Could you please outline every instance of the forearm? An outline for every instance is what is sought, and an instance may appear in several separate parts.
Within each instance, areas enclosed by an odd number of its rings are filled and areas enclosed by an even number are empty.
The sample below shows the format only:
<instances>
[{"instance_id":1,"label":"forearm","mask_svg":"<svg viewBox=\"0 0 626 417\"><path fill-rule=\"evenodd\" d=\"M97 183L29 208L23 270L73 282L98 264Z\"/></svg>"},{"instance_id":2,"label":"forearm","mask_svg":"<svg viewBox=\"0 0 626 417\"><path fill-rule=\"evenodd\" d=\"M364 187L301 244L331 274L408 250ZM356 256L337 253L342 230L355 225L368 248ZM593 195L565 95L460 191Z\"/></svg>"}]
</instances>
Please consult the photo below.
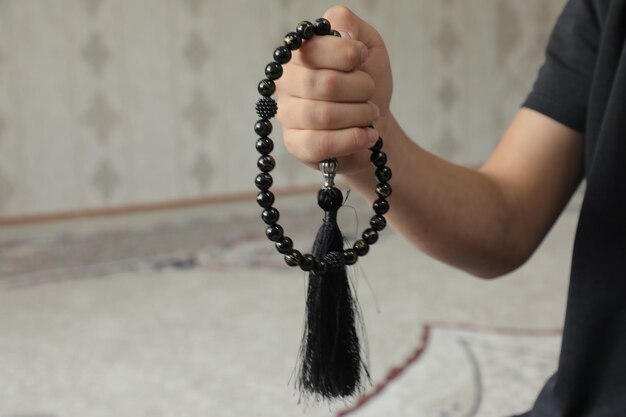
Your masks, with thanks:
<instances>
[{"instance_id":1,"label":"forearm","mask_svg":"<svg viewBox=\"0 0 626 417\"><path fill-rule=\"evenodd\" d=\"M482 172L447 162L426 151L411 141L391 116L385 132L385 151L394 174L390 182L393 188L393 195L389 198L391 209L387 216L391 225L417 247L435 258L476 275L487 277L501 275L517 267L526 257L526 250L523 246L524 239L519 238L519 227L516 223L515 206L506 196L496 182ZM369 171L346 177L349 184L369 199L374 199L375 180Z\"/></svg>"}]
</instances>

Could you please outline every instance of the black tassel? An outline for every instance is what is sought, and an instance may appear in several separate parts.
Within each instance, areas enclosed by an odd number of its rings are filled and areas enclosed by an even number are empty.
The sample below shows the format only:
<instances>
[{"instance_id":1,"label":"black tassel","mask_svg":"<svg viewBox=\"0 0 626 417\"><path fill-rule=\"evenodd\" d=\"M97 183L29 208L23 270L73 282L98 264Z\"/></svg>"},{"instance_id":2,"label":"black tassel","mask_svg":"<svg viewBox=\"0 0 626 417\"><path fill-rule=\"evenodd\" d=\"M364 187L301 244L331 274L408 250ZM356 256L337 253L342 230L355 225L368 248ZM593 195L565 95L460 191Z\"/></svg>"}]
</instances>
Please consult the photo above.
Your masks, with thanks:
<instances>
[{"instance_id":1,"label":"black tassel","mask_svg":"<svg viewBox=\"0 0 626 417\"><path fill-rule=\"evenodd\" d=\"M343 246L343 237L337 223L337 212L343 201L341 190L328 185L318 192L318 203L325 211L325 217L316 237L312 252L315 258L323 261L325 265L320 271L310 273L307 292L306 311L306 320L300 354L300 365L297 385L302 395L328 400L350 397L361 391L365 382L369 380L369 372L361 347L357 325L361 325L359 309L350 284L346 270L346 263L353 264L357 257L345 257Z\"/></svg>"}]
</instances>

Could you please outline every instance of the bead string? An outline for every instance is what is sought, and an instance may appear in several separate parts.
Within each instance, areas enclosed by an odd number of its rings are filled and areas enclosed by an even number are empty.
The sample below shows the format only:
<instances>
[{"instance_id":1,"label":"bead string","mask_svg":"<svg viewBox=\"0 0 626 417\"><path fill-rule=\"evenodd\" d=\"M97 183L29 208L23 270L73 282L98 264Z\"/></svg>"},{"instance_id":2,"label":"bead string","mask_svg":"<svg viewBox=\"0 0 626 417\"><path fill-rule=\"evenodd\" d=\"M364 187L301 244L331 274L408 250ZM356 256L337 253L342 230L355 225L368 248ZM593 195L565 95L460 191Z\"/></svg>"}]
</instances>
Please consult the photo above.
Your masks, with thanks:
<instances>
[{"instance_id":1,"label":"bead string","mask_svg":"<svg viewBox=\"0 0 626 417\"><path fill-rule=\"evenodd\" d=\"M273 179L270 173L276 166L275 159L270 155L275 145L270 137L273 127L270 119L274 117L277 111L277 102L271 97L276 89L274 81L280 78L284 72L282 66L291 60L293 50L299 49L304 41L310 40L315 35L325 36L326 35L341 36L339 32L332 29L329 20L320 17L313 23L306 21L299 22L295 32L290 32L284 36L284 44L276 48L273 54L274 60L265 66L265 78L259 82L257 89L261 97L256 104L255 109L260 119L254 124L254 131L259 137L256 142L256 149L261 155L257 162L257 166L261 172L255 177L255 185L260 191L256 199L258 204L263 208L262 219L267 226L266 235L270 241L274 241L277 251L284 255L285 262L292 267L299 266L303 271L312 272L317 275L325 274L331 266L337 264L337 257L342 257L340 264L351 265L356 263L359 256L365 256L369 251L370 246L378 241L378 233L384 229L387 223L384 216L389 210L388 198L393 190L388 182L392 176L392 170L386 165L388 156L382 151L383 140L380 136L375 144L370 148L371 154L370 161L376 169L375 176L379 182L375 190L377 197L372 206L375 214L370 221L370 227L363 232L360 239L355 242L351 248L344 249L342 253L332 252L317 260L311 253L303 254L294 248L292 239L285 235L283 228L278 223L281 213L273 206L276 196L269 190L273 183Z\"/></svg>"}]
</instances>

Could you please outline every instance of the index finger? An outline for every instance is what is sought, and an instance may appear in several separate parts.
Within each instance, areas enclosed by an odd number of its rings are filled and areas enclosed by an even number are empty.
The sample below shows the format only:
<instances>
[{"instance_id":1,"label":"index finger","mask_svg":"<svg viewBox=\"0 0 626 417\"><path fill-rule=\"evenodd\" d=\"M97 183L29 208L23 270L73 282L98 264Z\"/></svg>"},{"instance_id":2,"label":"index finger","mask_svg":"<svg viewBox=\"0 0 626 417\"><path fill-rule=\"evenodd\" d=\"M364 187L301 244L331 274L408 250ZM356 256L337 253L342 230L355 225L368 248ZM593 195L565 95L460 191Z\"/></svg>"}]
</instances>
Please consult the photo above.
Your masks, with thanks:
<instances>
[{"instance_id":1,"label":"index finger","mask_svg":"<svg viewBox=\"0 0 626 417\"><path fill-rule=\"evenodd\" d=\"M334 36L317 36L301 44L303 45L296 51L293 51L291 62L303 66L314 69L330 69L347 72L353 71L361 66L366 60L369 52L367 46L362 42Z\"/></svg>"}]
</instances>

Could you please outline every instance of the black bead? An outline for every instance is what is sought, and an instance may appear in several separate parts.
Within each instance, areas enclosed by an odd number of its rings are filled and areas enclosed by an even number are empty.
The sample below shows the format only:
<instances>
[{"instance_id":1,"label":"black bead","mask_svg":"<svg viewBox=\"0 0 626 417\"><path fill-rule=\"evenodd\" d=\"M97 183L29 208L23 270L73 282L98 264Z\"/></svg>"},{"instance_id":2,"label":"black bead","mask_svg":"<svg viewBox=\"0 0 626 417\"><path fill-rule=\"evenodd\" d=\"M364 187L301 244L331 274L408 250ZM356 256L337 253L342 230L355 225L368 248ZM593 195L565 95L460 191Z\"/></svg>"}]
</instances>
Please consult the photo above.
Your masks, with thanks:
<instances>
[{"instance_id":1,"label":"black bead","mask_svg":"<svg viewBox=\"0 0 626 417\"><path fill-rule=\"evenodd\" d=\"M270 97L261 97L257 102L255 106L256 111L258 116L265 119L270 119L276 115L278 109L276 101Z\"/></svg>"},{"instance_id":2,"label":"black bead","mask_svg":"<svg viewBox=\"0 0 626 417\"><path fill-rule=\"evenodd\" d=\"M272 185L273 183L273 179L271 175L267 173L261 173L256 176L255 180L255 184L260 191L265 191L269 189Z\"/></svg>"},{"instance_id":3,"label":"black bead","mask_svg":"<svg viewBox=\"0 0 626 417\"><path fill-rule=\"evenodd\" d=\"M274 94L276 87L274 81L273 81L269 79L265 79L260 81L257 88L259 93L260 94L265 97L268 97Z\"/></svg>"},{"instance_id":4,"label":"black bead","mask_svg":"<svg viewBox=\"0 0 626 417\"><path fill-rule=\"evenodd\" d=\"M280 215L277 209L270 207L262 212L262 219L265 223L269 225L273 225L276 224L279 219Z\"/></svg>"},{"instance_id":5,"label":"black bead","mask_svg":"<svg viewBox=\"0 0 626 417\"><path fill-rule=\"evenodd\" d=\"M291 50L288 47L284 46L280 46L274 50L273 56L275 60L276 61L281 64L285 64L289 62L291 60L292 56Z\"/></svg>"},{"instance_id":6,"label":"black bead","mask_svg":"<svg viewBox=\"0 0 626 417\"><path fill-rule=\"evenodd\" d=\"M318 190L318 205L325 211L336 211L342 206L343 200L343 196L342 191L335 187L326 187Z\"/></svg>"},{"instance_id":7,"label":"black bead","mask_svg":"<svg viewBox=\"0 0 626 417\"><path fill-rule=\"evenodd\" d=\"M269 155L264 155L259 158L257 162L257 166L261 171L266 173L272 171L275 167L275 161L273 157Z\"/></svg>"},{"instance_id":8,"label":"black bead","mask_svg":"<svg viewBox=\"0 0 626 417\"><path fill-rule=\"evenodd\" d=\"M381 231L385 228L387 223L385 218L381 215L376 215L372 217L370 221L370 225L373 229L377 231Z\"/></svg>"},{"instance_id":9,"label":"black bead","mask_svg":"<svg viewBox=\"0 0 626 417\"><path fill-rule=\"evenodd\" d=\"M260 136L267 136L271 133L273 129L273 125L272 124L269 120L265 119L260 119L255 123L254 128L255 133Z\"/></svg>"},{"instance_id":10,"label":"black bead","mask_svg":"<svg viewBox=\"0 0 626 417\"><path fill-rule=\"evenodd\" d=\"M333 29L330 31L330 35L338 37L341 37L341 33L338 31Z\"/></svg>"},{"instance_id":11,"label":"black bead","mask_svg":"<svg viewBox=\"0 0 626 417\"><path fill-rule=\"evenodd\" d=\"M377 169L375 174L377 179L381 182L388 182L392 177L392 172L390 168L386 166L384 166Z\"/></svg>"},{"instance_id":12,"label":"black bead","mask_svg":"<svg viewBox=\"0 0 626 417\"><path fill-rule=\"evenodd\" d=\"M318 35L326 35L330 34L331 30L331 25L329 21L327 19L323 18L319 18L315 20L314 25L314 33Z\"/></svg>"},{"instance_id":13,"label":"black bead","mask_svg":"<svg viewBox=\"0 0 626 417\"><path fill-rule=\"evenodd\" d=\"M315 264L314 265L313 273L318 276L322 276L326 274L328 271L328 266L326 262L322 260L316 260Z\"/></svg>"},{"instance_id":14,"label":"black bead","mask_svg":"<svg viewBox=\"0 0 626 417\"><path fill-rule=\"evenodd\" d=\"M284 36L284 45L289 49L293 51L293 50L297 50L302 44L302 38L295 32L290 32Z\"/></svg>"},{"instance_id":15,"label":"black bead","mask_svg":"<svg viewBox=\"0 0 626 417\"><path fill-rule=\"evenodd\" d=\"M355 250L353 249L347 249L343 251L343 254L346 265L353 265L357 262L358 258L358 256Z\"/></svg>"},{"instance_id":16,"label":"black bead","mask_svg":"<svg viewBox=\"0 0 626 417\"><path fill-rule=\"evenodd\" d=\"M272 140L270 138L266 137L262 137L257 140L256 145L256 149L259 153L263 155L267 155L272 152L274 148L274 144Z\"/></svg>"},{"instance_id":17,"label":"black bead","mask_svg":"<svg viewBox=\"0 0 626 417\"><path fill-rule=\"evenodd\" d=\"M379 235L377 231L371 228L369 228L364 231L362 235L363 240L370 245L375 244L378 240Z\"/></svg>"},{"instance_id":18,"label":"black bead","mask_svg":"<svg viewBox=\"0 0 626 417\"><path fill-rule=\"evenodd\" d=\"M303 39L308 40L310 39L314 36L313 25L311 22L304 20L306 21L301 21L298 25L296 29L297 34Z\"/></svg>"},{"instance_id":19,"label":"black bead","mask_svg":"<svg viewBox=\"0 0 626 417\"><path fill-rule=\"evenodd\" d=\"M369 149L373 152L378 152L382 149L383 145L383 139L380 137L379 137L376 143L370 148Z\"/></svg>"},{"instance_id":20,"label":"black bead","mask_svg":"<svg viewBox=\"0 0 626 417\"><path fill-rule=\"evenodd\" d=\"M387 183L379 183L376 188L376 193L379 198L387 198L392 194L392 190L391 186Z\"/></svg>"},{"instance_id":21,"label":"black bead","mask_svg":"<svg viewBox=\"0 0 626 417\"><path fill-rule=\"evenodd\" d=\"M277 62L273 61L268 64L267 65L265 69L265 74L267 78L271 80L275 80L281 77L283 72L283 69L281 64Z\"/></svg>"},{"instance_id":22,"label":"black bead","mask_svg":"<svg viewBox=\"0 0 626 417\"><path fill-rule=\"evenodd\" d=\"M358 255L361 256L365 256L369 251L369 247L368 243L361 239L362 240L358 240L354 243L353 248Z\"/></svg>"},{"instance_id":23,"label":"black bead","mask_svg":"<svg viewBox=\"0 0 626 417\"><path fill-rule=\"evenodd\" d=\"M370 158L371 163L375 166L379 168L383 167L387 162L387 157L385 153L383 152L373 152Z\"/></svg>"},{"instance_id":24,"label":"black bead","mask_svg":"<svg viewBox=\"0 0 626 417\"><path fill-rule=\"evenodd\" d=\"M272 206L275 200L274 194L272 192L268 191L261 191L257 196L256 200L259 205L264 208L268 208Z\"/></svg>"},{"instance_id":25,"label":"black bead","mask_svg":"<svg viewBox=\"0 0 626 417\"><path fill-rule=\"evenodd\" d=\"M284 236L283 238L276 242L275 247L276 245L276 248L281 254L286 255L290 253L293 248L293 242L291 238Z\"/></svg>"},{"instance_id":26,"label":"black bead","mask_svg":"<svg viewBox=\"0 0 626 417\"><path fill-rule=\"evenodd\" d=\"M373 204L373 208L376 214L383 215L388 212L389 208L389 203L384 199L377 199Z\"/></svg>"},{"instance_id":27,"label":"black bead","mask_svg":"<svg viewBox=\"0 0 626 417\"><path fill-rule=\"evenodd\" d=\"M266 228L266 235L269 240L276 242L282 239L283 237L284 231L283 229L280 225L276 224L275 225L271 225Z\"/></svg>"},{"instance_id":28,"label":"black bead","mask_svg":"<svg viewBox=\"0 0 626 417\"><path fill-rule=\"evenodd\" d=\"M313 255L309 254L304 254L300 263L300 267L303 271L307 272L312 271L315 265L315 259Z\"/></svg>"},{"instance_id":29,"label":"black bead","mask_svg":"<svg viewBox=\"0 0 626 417\"><path fill-rule=\"evenodd\" d=\"M289 254L284 257L285 261L289 266L293 267L298 266L302 262L302 258L303 258L301 254L298 250L292 250Z\"/></svg>"}]
</instances>

